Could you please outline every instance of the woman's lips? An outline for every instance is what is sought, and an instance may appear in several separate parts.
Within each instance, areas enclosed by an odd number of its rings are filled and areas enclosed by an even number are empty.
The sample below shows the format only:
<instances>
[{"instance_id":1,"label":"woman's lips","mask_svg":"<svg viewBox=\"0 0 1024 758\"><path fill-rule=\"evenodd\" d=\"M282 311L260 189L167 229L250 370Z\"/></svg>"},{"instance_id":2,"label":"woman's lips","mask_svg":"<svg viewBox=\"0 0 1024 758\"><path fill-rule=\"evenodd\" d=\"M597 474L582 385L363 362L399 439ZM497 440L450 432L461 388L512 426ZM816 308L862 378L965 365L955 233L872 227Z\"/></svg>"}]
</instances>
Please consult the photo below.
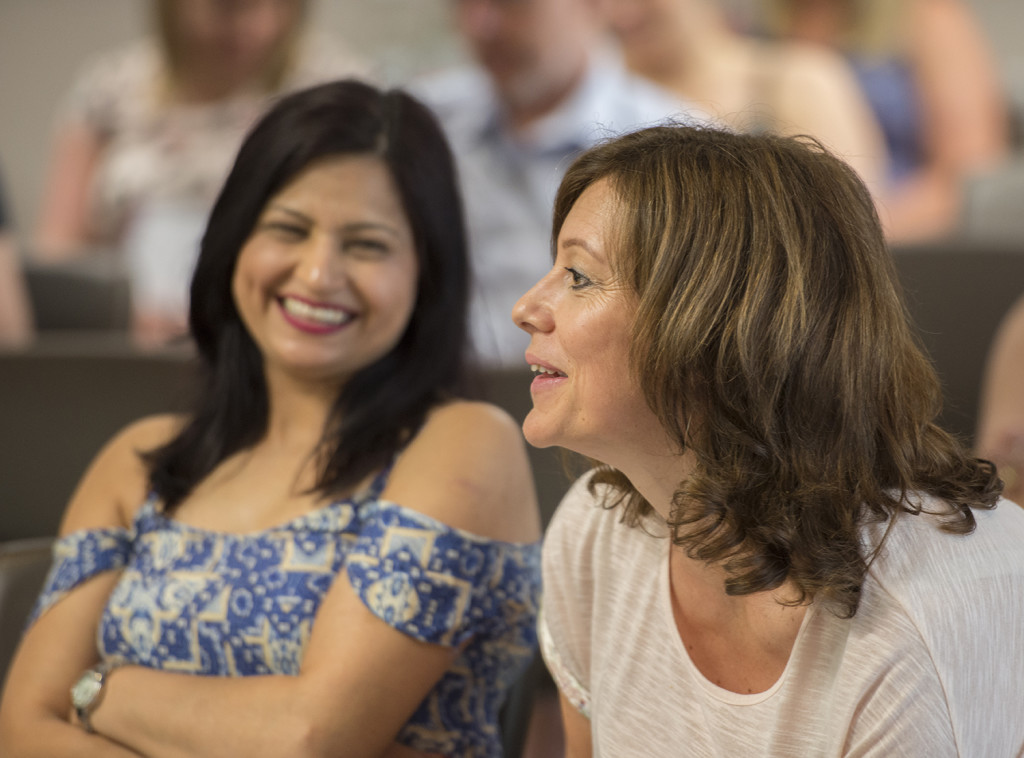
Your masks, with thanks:
<instances>
[{"instance_id":1,"label":"woman's lips","mask_svg":"<svg viewBox=\"0 0 1024 758\"><path fill-rule=\"evenodd\" d=\"M553 366L530 355L526 355L531 371L536 375L531 384L531 391L537 389L541 389L559 384L567 378L566 374Z\"/></svg>"},{"instance_id":2,"label":"woman's lips","mask_svg":"<svg viewBox=\"0 0 1024 758\"><path fill-rule=\"evenodd\" d=\"M312 302L293 296L282 296L278 300L282 315L287 322L296 328L307 333L322 334L331 333L341 330L355 318L355 314L341 307L323 303Z\"/></svg>"}]
</instances>

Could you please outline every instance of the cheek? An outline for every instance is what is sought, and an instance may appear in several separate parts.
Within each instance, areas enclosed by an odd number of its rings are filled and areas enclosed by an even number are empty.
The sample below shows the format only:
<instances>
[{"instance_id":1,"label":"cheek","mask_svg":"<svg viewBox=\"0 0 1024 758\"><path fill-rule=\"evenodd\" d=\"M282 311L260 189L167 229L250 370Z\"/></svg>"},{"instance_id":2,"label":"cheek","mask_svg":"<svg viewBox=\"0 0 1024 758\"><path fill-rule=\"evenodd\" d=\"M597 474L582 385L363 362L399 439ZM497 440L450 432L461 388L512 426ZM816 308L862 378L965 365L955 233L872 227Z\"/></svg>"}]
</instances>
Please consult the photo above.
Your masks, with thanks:
<instances>
[{"instance_id":1,"label":"cheek","mask_svg":"<svg viewBox=\"0 0 1024 758\"><path fill-rule=\"evenodd\" d=\"M368 298L372 298L373 302L385 319L396 324L401 323L403 330L415 307L418 280L416 267L404 261L369 272L364 279L365 285L363 291Z\"/></svg>"},{"instance_id":2,"label":"cheek","mask_svg":"<svg viewBox=\"0 0 1024 758\"><path fill-rule=\"evenodd\" d=\"M235 308L241 320L247 331L253 332L254 304L254 288L246 270L237 266L232 278L231 290Z\"/></svg>"},{"instance_id":3,"label":"cheek","mask_svg":"<svg viewBox=\"0 0 1024 758\"><path fill-rule=\"evenodd\" d=\"M280 274L279 267L274 265L275 257L252 242L248 242L243 248L236 261L232 279L231 289L236 307L243 317L262 306L265 296L271 285Z\"/></svg>"}]
</instances>

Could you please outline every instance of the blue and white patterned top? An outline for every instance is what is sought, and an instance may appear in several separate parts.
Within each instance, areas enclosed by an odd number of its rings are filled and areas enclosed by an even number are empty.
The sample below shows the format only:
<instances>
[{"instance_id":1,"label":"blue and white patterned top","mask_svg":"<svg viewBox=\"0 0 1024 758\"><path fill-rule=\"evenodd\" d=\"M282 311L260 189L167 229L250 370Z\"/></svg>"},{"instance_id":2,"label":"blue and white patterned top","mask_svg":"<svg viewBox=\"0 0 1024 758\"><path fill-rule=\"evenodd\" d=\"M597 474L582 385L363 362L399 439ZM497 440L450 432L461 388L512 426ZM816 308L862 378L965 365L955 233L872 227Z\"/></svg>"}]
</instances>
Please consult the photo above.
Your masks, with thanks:
<instances>
[{"instance_id":1,"label":"blue and white patterned top","mask_svg":"<svg viewBox=\"0 0 1024 758\"><path fill-rule=\"evenodd\" d=\"M389 625L419 640L454 647L469 643L398 734L398 741L413 748L455 756L501 756L498 712L511 685L529 662L536 647L535 621L540 598L540 545L504 543L463 532L417 512L379 498L386 477L381 474L365 494L330 504L281 526L251 534L212 532L179 523L161 513L155 495L146 500L129 529L82 530L59 539L54 548L55 561L33 614L33 620L83 581L103 571L122 570L97 632L101 656L168 671L231 676L297 674L318 606L342 569L368 608Z\"/></svg>"}]
</instances>

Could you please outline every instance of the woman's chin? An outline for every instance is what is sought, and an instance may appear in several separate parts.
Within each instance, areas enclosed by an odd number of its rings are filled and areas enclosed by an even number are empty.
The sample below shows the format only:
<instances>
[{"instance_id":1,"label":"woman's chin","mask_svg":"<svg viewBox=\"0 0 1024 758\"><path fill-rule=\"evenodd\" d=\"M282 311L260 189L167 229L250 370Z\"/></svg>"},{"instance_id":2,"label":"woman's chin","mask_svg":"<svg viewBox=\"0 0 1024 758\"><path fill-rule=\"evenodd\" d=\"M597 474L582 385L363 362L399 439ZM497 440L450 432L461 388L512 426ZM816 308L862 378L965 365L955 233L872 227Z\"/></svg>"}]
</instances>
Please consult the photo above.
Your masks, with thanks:
<instances>
[{"instance_id":1,"label":"woman's chin","mask_svg":"<svg viewBox=\"0 0 1024 758\"><path fill-rule=\"evenodd\" d=\"M536 410L530 410L523 423L523 433L526 440L531 446L538 448L546 448L561 444L550 425Z\"/></svg>"}]
</instances>

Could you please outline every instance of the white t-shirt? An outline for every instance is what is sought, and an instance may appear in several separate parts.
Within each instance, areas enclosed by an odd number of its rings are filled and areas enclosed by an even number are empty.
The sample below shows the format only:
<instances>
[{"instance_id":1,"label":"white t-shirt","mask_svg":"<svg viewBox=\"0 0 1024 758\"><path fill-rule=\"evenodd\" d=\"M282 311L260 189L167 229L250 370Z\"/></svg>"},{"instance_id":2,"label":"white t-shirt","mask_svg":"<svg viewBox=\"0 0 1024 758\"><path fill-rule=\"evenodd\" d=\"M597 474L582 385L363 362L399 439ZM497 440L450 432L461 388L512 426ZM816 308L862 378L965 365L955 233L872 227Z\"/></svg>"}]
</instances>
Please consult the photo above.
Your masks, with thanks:
<instances>
[{"instance_id":1,"label":"white t-shirt","mask_svg":"<svg viewBox=\"0 0 1024 758\"><path fill-rule=\"evenodd\" d=\"M670 599L667 527L658 518L638 529L620 523L621 510L607 510L586 489L586 476L574 485L557 510L546 536L543 563L545 590L539 636L545 659L563 694L590 719L595 758L739 756L980 756L985 758L1024 755L1024 510L1004 499L994 511L974 510L979 525L973 535L959 536L941 532L931 516L900 517L865 579L858 613L847 621L814 604L807 611L785 672L768 691L742 695L715 686L691 663L675 626ZM872 526L865 536L871 544L882 532Z\"/></svg>"}]
</instances>

